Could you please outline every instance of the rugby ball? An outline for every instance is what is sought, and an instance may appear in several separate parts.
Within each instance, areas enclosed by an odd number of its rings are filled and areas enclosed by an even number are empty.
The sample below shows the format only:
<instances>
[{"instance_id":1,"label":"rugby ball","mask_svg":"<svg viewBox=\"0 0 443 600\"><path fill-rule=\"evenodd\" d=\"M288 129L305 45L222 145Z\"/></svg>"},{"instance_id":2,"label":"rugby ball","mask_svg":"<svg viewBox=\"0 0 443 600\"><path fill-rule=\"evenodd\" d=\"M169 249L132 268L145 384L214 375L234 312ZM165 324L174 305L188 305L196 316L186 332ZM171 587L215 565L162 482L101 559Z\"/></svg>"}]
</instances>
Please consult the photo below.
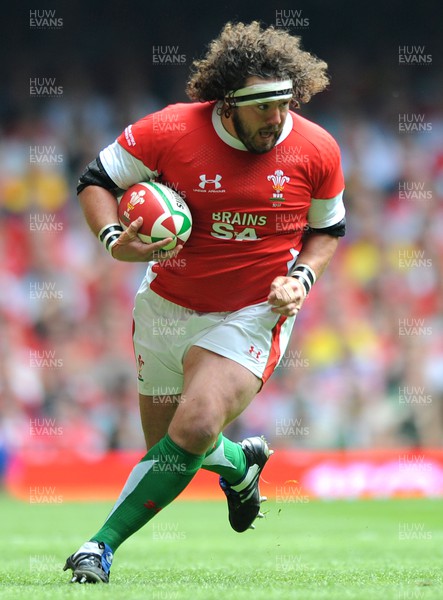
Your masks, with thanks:
<instances>
[{"instance_id":1,"label":"rugby ball","mask_svg":"<svg viewBox=\"0 0 443 600\"><path fill-rule=\"evenodd\" d=\"M169 237L174 238L171 243L162 248L162 250L171 250L178 244L183 244L188 240L192 229L192 217L189 209L182 197L175 191L165 185L152 181L136 183L126 190L119 200L118 214L120 222L125 229L130 223L139 217L143 217L143 224L138 232L139 238L146 243L153 243Z\"/></svg>"}]
</instances>

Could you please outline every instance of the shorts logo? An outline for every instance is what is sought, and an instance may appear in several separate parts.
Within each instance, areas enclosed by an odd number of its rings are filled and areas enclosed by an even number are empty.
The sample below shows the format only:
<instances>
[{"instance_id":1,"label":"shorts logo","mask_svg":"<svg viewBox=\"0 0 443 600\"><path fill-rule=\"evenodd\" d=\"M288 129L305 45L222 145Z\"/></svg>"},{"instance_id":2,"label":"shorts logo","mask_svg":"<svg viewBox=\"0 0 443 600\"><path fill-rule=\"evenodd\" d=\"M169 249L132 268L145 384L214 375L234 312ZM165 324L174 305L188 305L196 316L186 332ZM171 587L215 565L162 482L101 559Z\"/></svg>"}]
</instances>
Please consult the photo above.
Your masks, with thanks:
<instances>
[{"instance_id":1,"label":"shorts logo","mask_svg":"<svg viewBox=\"0 0 443 600\"><path fill-rule=\"evenodd\" d=\"M142 358L140 354L139 353L137 361L138 371L138 380L143 382L144 380L141 372L143 367L145 363Z\"/></svg>"},{"instance_id":2,"label":"shorts logo","mask_svg":"<svg viewBox=\"0 0 443 600\"><path fill-rule=\"evenodd\" d=\"M256 349L254 345L251 345L248 352L255 360L259 361L260 359L260 357L263 351L260 349Z\"/></svg>"}]
</instances>

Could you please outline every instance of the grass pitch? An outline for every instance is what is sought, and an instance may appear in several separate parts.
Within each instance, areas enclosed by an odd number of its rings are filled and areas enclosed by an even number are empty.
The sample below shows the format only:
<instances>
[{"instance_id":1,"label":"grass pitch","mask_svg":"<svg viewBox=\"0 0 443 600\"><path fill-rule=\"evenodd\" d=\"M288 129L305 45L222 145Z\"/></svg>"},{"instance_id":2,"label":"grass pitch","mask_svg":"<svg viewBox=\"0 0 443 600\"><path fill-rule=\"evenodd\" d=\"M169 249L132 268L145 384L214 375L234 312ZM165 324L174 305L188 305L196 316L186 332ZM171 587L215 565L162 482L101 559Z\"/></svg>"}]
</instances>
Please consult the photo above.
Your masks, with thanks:
<instances>
[{"instance_id":1,"label":"grass pitch","mask_svg":"<svg viewBox=\"0 0 443 600\"><path fill-rule=\"evenodd\" d=\"M101 524L112 504L101 503L32 504L16 502L4 497L0 501L1 528L0 599L11 600L50 600L82 598L122 600L219 600L224 597L234 600L318 600L322 599L335 600L410 600L443 599L443 559L442 500L361 501L347 502L266 503L266 519L258 521L256 530L240 534L233 532L227 523L225 502L177 502L168 507L120 548L116 554L109 585L68 585L69 575L61 570L66 556L74 551Z\"/></svg>"}]
</instances>

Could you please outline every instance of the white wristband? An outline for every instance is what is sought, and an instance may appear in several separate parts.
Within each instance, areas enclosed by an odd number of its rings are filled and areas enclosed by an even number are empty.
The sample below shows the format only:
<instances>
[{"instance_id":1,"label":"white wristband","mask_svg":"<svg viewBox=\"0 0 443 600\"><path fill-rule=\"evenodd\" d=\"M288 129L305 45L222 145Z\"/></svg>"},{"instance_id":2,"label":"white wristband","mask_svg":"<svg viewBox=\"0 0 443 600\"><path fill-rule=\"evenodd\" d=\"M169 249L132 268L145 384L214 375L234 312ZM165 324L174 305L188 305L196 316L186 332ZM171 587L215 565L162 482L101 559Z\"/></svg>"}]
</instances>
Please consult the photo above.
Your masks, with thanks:
<instances>
[{"instance_id":1,"label":"white wristband","mask_svg":"<svg viewBox=\"0 0 443 600\"><path fill-rule=\"evenodd\" d=\"M294 277L302 283L307 296L316 280L316 275L313 269L309 265L302 263L296 264L290 274L290 276Z\"/></svg>"},{"instance_id":2,"label":"white wristband","mask_svg":"<svg viewBox=\"0 0 443 600\"><path fill-rule=\"evenodd\" d=\"M98 234L98 238L104 245L108 252L112 255L112 249L115 244L124 230L122 226L118 223L113 223L105 225Z\"/></svg>"}]
</instances>

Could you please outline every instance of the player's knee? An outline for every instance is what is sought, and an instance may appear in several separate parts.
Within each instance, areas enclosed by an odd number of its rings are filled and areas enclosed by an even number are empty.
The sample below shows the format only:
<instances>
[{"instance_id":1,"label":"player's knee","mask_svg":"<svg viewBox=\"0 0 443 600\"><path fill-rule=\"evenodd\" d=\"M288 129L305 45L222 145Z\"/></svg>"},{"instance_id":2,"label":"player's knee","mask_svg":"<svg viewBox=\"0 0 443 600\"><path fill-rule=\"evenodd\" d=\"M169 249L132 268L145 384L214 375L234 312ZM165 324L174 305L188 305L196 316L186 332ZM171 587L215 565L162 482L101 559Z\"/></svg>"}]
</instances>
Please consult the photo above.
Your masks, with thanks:
<instances>
[{"instance_id":1,"label":"player's knee","mask_svg":"<svg viewBox=\"0 0 443 600\"><path fill-rule=\"evenodd\" d=\"M221 428L218 419L214 418L210 415L201 415L198 417L194 416L189 418L174 420L170 427L169 432L174 441L190 452L197 453L203 453L213 445L217 438Z\"/></svg>"},{"instance_id":2,"label":"player's knee","mask_svg":"<svg viewBox=\"0 0 443 600\"><path fill-rule=\"evenodd\" d=\"M201 446L207 446L209 448L217 438L219 433L219 426L207 419L191 423L184 429L184 433L188 438L196 441Z\"/></svg>"}]
</instances>

